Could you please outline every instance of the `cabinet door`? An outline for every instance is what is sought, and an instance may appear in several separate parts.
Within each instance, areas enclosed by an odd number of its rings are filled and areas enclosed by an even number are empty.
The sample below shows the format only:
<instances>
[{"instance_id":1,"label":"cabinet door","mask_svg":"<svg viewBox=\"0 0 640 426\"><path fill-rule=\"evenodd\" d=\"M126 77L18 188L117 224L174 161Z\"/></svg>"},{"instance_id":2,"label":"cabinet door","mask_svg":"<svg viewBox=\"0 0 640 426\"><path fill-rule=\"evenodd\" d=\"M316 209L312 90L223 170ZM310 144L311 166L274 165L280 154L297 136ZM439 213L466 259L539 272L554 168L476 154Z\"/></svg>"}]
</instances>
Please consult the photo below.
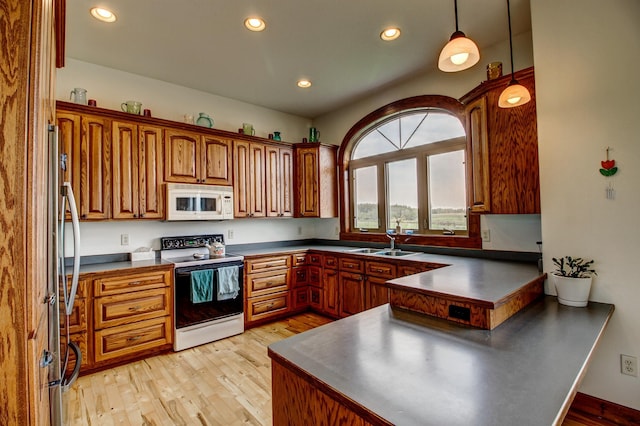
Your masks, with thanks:
<instances>
[{"instance_id":1,"label":"cabinet door","mask_svg":"<svg viewBox=\"0 0 640 426\"><path fill-rule=\"evenodd\" d=\"M102 117L92 116L82 116L82 143L81 148L80 204L81 219L108 219L110 215L111 181L111 143L110 120Z\"/></svg>"},{"instance_id":2,"label":"cabinet door","mask_svg":"<svg viewBox=\"0 0 640 426\"><path fill-rule=\"evenodd\" d=\"M151 126L141 125L138 129L138 171L139 217L147 219L164 219L164 212L163 169L163 133L161 128Z\"/></svg>"},{"instance_id":3,"label":"cabinet door","mask_svg":"<svg viewBox=\"0 0 640 426\"><path fill-rule=\"evenodd\" d=\"M340 311L340 316L344 317L364 311L364 275L345 272L339 272L339 279Z\"/></svg>"},{"instance_id":4,"label":"cabinet door","mask_svg":"<svg viewBox=\"0 0 640 426\"><path fill-rule=\"evenodd\" d=\"M316 147L300 148L296 150L296 158L297 172L296 170L298 195L297 206L297 211L296 215L302 217L319 217L320 212L318 202L318 151Z\"/></svg>"},{"instance_id":5,"label":"cabinet door","mask_svg":"<svg viewBox=\"0 0 640 426\"><path fill-rule=\"evenodd\" d=\"M136 124L117 121L112 122L112 149L113 153L112 160L113 164L112 173L112 184L113 194L112 198L113 206L113 212L112 217L115 219L130 219L139 217L139 199L138 184L139 180L138 171L138 129Z\"/></svg>"},{"instance_id":6,"label":"cabinet door","mask_svg":"<svg viewBox=\"0 0 640 426\"><path fill-rule=\"evenodd\" d=\"M266 209L266 216L271 217L281 217L280 204L282 188L280 175L281 176L282 172L281 168L279 148L274 146L265 146L265 167Z\"/></svg>"},{"instance_id":7,"label":"cabinet door","mask_svg":"<svg viewBox=\"0 0 640 426\"><path fill-rule=\"evenodd\" d=\"M193 133L182 131L166 129L164 141L164 157L165 181L169 182L188 183L200 183L200 152L201 146L200 135Z\"/></svg>"},{"instance_id":8,"label":"cabinet door","mask_svg":"<svg viewBox=\"0 0 640 426\"><path fill-rule=\"evenodd\" d=\"M265 152L264 145L255 143L251 143L244 141L234 141L234 217L264 217L266 213L265 188Z\"/></svg>"},{"instance_id":9,"label":"cabinet door","mask_svg":"<svg viewBox=\"0 0 640 426\"><path fill-rule=\"evenodd\" d=\"M323 308L324 312L330 315L337 316L339 315L339 278L337 270L324 270L322 274L323 298Z\"/></svg>"},{"instance_id":10,"label":"cabinet door","mask_svg":"<svg viewBox=\"0 0 640 426\"><path fill-rule=\"evenodd\" d=\"M292 217L294 212L293 193L293 150L289 148L279 148L279 154L280 170L279 177L281 190L279 203L280 209L280 217Z\"/></svg>"},{"instance_id":11,"label":"cabinet door","mask_svg":"<svg viewBox=\"0 0 640 426\"><path fill-rule=\"evenodd\" d=\"M368 309L388 303L389 303L389 290L385 284L386 280L381 278L373 277L367 277L366 294L365 308Z\"/></svg>"},{"instance_id":12,"label":"cabinet door","mask_svg":"<svg viewBox=\"0 0 640 426\"><path fill-rule=\"evenodd\" d=\"M470 181L468 190L469 208L470 212L482 213L490 211L490 187L489 154L487 122L487 104L486 97L483 96L469 104L466 109L468 122L467 125L469 133L467 147L467 173L470 177Z\"/></svg>"},{"instance_id":13,"label":"cabinet door","mask_svg":"<svg viewBox=\"0 0 640 426\"><path fill-rule=\"evenodd\" d=\"M64 170L59 178L61 182L70 182L76 196L76 202L80 203L81 194L80 189L80 179L81 163L80 159L81 145L81 136L82 128L80 115L64 112L57 112L56 118L59 129L59 145L58 150L61 155L66 155L66 170ZM71 220L70 214L67 209L66 219Z\"/></svg>"},{"instance_id":14,"label":"cabinet door","mask_svg":"<svg viewBox=\"0 0 640 426\"><path fill-rule=\"evenodd\" d=\"M251 206L250 217L263 217L266 215L265 182L265 169L264 146L261 144L250 143L250 150L249 175L249 183Z\"/></svg>"},{"instance_id":15,"label":"cabinet door","mask_svg":"<svg viewBox=\"0 0 640 426\"><path fill-rule=\"evenodd\" d=\"M231 163L232 153L232 142L229 140L207 135L202 137L202 160L201 164L202 170L202 181L207 184L228 185L232 185Z\"/></svg>"}]
</instances>

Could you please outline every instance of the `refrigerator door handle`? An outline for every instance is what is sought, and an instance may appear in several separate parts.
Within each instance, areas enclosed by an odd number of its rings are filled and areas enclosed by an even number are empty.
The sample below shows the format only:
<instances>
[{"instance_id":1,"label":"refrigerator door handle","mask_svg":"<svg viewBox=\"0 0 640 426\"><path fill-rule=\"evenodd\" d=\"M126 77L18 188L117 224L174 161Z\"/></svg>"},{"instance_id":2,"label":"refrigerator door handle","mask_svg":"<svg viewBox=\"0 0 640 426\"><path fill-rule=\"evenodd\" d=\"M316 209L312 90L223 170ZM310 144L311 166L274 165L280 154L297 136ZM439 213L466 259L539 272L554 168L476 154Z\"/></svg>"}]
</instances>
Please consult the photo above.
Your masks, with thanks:
<instances>
[{"instance_id":1,"label":"refrigerator door handle","mask_svg":"<svg viewBox=\"0 0 640 426\"><path fill-rule=\"evenodd\" d=\"M63 392L67 390L76 380L78 378L81 366L82 360L82 354L80 349L78 345L74 342L70 341L68 345L74 353L75 357L75 363L74 368L70 376L66 377L62 380L61 387Z\"/></svg>"},{"instance_id":2,"label":"refrigerator door handle","mask_svg":"<svg viewBox=\"0 0 640 426\"><path fill-rule=\"evenodd\" d=\"M77 290L79 278L80 256L80 239L79 218L74 195L70 182L63 182L63 193L68 201L72 221L72 225L74 246L74 259L73 266L72 285L68 296L65 300L66 315L68 316L72 314L73 307ZM63 203L61 220L63 221L62 228L64 228L64 203ZM62 259L63 267L64 265L64 255ZM64 267L62 270L62 274L64 274ZM66 294L66 284L64 293ZM64 237L64 232L61 233ZM64 241L61 242L64 246Z\"/></svg>"}]
</instances>

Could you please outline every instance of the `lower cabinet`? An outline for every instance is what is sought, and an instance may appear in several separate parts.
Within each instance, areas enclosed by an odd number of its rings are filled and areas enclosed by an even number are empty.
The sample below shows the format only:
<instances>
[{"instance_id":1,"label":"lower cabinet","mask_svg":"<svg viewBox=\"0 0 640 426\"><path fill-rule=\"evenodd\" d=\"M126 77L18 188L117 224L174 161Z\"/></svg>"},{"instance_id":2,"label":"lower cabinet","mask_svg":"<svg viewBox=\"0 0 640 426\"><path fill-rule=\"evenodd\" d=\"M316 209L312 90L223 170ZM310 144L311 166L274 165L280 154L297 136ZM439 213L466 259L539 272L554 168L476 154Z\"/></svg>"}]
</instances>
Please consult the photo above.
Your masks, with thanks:
<instances>
[{"instance_id":1,"label":"lower cabinet","mask_svg":"<svg viewBox=\"0 0 640 426\"><path fill-rule=\"evenodd\" d=\"M143 270L88 274L81 277L79 289L69 321L70 340L79 345L83 357L81 368L82 372L101 368L128 360L150 355L171 348L173 339L172 306L172 266L163 266ZM61 329L61 340L64 346L66 342L66 331ZM76 362L72 358L66 370L71 371Z\"/></svg>"},{"instance_id":2,"label":"lower cabinet","mask_svg":"<svg viewBox=\"0 0 640 426\"><path fill-rule=\"evenodd\" d=\"M249 327L290 314L292 309L291 278L292 254L284 254L286 255L245 257L245 272L244 287L245 301L245 327Z\"/></svg>"},{"instance_id":3,"label":"lower cabinet","mask_svg":"<svg viewBox=\"0 0 640 426\"><path fill-rule=\"evenodd\" d=\"M346 272L341 271L339 274L340 317L344 317L364 311L364 295L365 291L364 278L362 274Z\"/></svg>"}]
</instances>

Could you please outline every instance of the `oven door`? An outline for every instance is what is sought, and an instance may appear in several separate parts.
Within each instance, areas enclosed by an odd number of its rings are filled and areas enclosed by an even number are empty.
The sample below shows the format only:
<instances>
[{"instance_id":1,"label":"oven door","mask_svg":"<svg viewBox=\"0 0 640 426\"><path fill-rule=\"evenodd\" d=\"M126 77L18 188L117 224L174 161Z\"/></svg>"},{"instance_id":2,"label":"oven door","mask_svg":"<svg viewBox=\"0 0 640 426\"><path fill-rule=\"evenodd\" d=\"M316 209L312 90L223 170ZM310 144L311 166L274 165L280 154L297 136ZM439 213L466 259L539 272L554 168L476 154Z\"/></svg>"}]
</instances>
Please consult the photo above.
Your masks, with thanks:
<instances>
[{"instance_id":1,"label":"oven door","mask_svg":"<svg viewBox=\"0 0 640 426\"><path fill-rule=\"evenodd\" d=\"M175 317L175 328L179 329L243 313L243 262L239 261L210 264L198 265L187 267L179 267L175 269L174 283ZM199 271L202 270L213 270L213 296L211 301L195 303L191 301L191 276L193 271ZM235 298L226 300L217 300L217 287L219 267L238 266L238 293Z\"/></svg>"}]
</instances>

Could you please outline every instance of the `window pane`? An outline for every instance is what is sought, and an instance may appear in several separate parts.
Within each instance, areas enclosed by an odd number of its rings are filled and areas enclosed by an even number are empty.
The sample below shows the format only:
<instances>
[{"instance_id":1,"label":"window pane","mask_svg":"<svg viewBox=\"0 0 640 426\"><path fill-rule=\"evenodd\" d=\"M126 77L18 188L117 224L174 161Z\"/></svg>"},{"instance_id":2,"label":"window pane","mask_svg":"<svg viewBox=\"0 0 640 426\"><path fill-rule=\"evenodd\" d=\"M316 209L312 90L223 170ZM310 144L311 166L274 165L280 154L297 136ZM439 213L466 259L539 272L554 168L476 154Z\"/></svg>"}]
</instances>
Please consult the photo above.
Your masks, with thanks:
<instances>
[{"instance_id":1,"label":"window pane","mask_svg":"<svg viewBox=\"0 0 640 426\"><path fill-rule=\"evenodd\" d=\"M355 208L354 227L358 229L375 229L379 228L378 207L377 168L375 165L354 170L354 202Z\"/></svg>"},{"instance_id":2,"label":"window pane","mask_svg":"<svg viewBox=\"0 0 640 426\"><path fill-rule=\"evenodd\" d=\"M392 162L387 163L387 192L388 213L387 229L393 229L399 224L403 229L418 229L418 201L417 178L417 162L415 158L405 160Z\"/></svg>"},{"instance_id":3,"label":"window pane","mask_svg":"<svg viewBox=\"0 0 640 426\"><path fill-rule=\"evenodd\" d=\"M376 130L374 130L362 138L356 146L352 155L352 159L364 158L384 153L392 152L398 149L386 139L384 135Z\"/></svg>"},{"instance_id":4,"label":"window pane","mask_svg":"<svg viewBox=\"0 0 640 426\"><path fill-rule=\"evenodd\" d=\"M460 150L441 154L428 156L429 208L429 228L433 230L442 230L446 229L457 230L467 230L466 209L466 200L464 160L464 151Z\"/></svg>"},{"instance_id":5,"label":"window pane","mask_svg":"<svg viewBox=\"0 0 640 426\"><path fill-rule=\"evenodd\" d=\"M465 135L465 131L461 122L455 117L447 113L435 112L429 112L427 116L408 142L406 148L423 145L431 143L463 136ZM425 114L421 114L421 118Z\"/></svg>"}]
</instances>

